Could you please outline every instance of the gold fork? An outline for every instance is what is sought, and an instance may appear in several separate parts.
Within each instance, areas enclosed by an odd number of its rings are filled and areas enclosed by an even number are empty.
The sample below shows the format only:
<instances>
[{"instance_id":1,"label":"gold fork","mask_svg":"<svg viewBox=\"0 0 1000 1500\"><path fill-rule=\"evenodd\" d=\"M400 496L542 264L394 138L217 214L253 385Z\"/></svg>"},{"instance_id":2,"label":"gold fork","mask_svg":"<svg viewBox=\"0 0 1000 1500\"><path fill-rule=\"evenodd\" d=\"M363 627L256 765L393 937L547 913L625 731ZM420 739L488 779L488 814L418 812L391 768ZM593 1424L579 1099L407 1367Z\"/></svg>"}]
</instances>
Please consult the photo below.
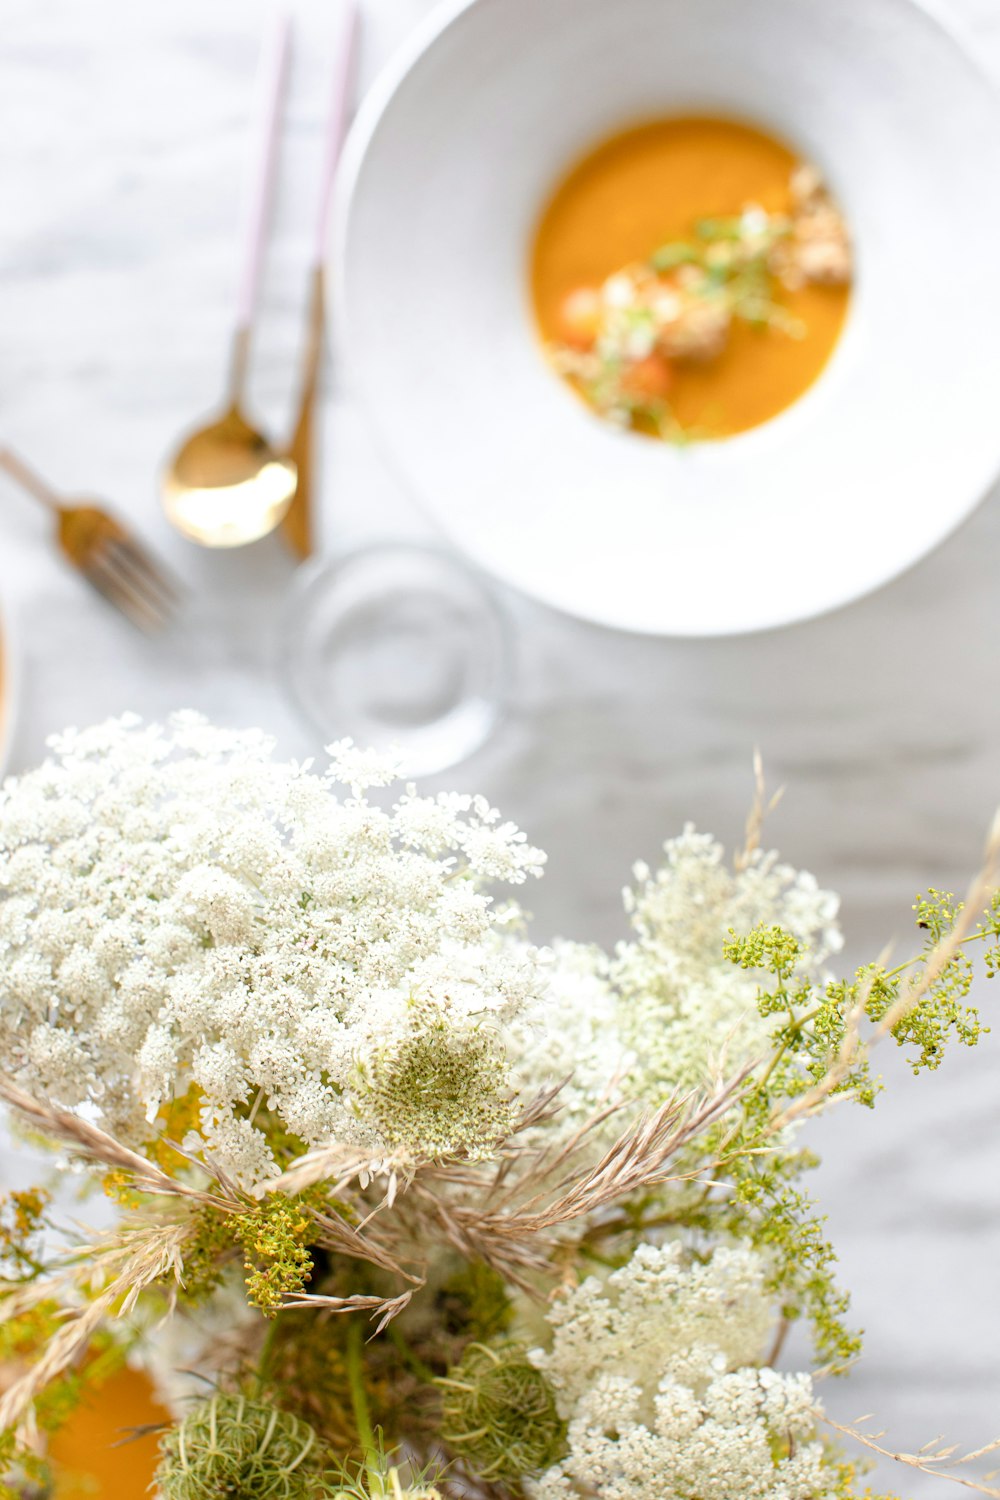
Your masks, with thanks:
<instances>
[{"instance_id":1,"label":"gold fork","mask_svg":"<svg viewBox=\"0 0 1000 1500\"><path fill-rule=\"evenodd\" d=\"M10 449L0 448L0 469L47 507L56 517L58 543L65 556L98 592L140 629L152 633L166 626L179 602L179 590L167 573L126 527L107 512L86 501L66 502Z\"/></svg>"}]
</instances>

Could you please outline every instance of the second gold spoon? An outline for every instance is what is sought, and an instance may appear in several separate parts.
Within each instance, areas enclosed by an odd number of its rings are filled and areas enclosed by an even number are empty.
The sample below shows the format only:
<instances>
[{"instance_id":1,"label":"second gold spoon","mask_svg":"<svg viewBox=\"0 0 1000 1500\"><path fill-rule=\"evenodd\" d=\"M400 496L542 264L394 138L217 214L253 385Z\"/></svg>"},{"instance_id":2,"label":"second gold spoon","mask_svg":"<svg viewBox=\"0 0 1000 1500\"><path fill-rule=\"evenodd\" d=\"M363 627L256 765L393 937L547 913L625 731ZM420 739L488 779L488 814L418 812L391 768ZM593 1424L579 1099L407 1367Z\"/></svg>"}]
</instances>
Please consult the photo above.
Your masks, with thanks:
<instances>
[{"instance_id":1,"label":"second gold spoon","mask_svg":"<svg viewBox=\"0 0 1000 1500\"><path fill-rule=\"evenodd\" d=\"M296 493L282 523L283 535L298 559L305 560L314 552L316 537L316 442L319 417L317 409L325 330L325 269L330 226L332 190L346 132L351 105L359 39L360 16L357 0L341 0L341 21L332 69L333 85L326 130L326 150L317 223L306 341L297 417L286 455L297 465Z\"/></svg>"}]
</instances>

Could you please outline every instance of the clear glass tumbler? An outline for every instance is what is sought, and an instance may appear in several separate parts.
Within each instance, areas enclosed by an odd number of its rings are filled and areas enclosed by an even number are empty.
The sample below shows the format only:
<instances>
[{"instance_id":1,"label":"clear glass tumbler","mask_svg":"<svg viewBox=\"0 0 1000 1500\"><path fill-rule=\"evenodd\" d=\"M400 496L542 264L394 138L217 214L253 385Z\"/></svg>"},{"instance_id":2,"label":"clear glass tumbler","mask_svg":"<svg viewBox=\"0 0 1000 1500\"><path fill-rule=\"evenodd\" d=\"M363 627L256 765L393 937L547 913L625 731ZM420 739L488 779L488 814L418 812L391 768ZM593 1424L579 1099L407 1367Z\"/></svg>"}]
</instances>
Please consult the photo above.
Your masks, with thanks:
<instances>
[{"instance_id":1,"label":"clear glass tumbler","mask_svg":"<svg viewBox=\"0 0 1000 1500\"><path fill-rule=\"evenodd\" d=\"M298 573L281 623L280 672L290 694L327 743L347 736L362 746L400 750L408 776L429 776L466 759L490 737L505 707L512 677L512 631L496 592L480 574L447 549L427 545L378 543L306 564Z\"/></svg>"}]
</instances>

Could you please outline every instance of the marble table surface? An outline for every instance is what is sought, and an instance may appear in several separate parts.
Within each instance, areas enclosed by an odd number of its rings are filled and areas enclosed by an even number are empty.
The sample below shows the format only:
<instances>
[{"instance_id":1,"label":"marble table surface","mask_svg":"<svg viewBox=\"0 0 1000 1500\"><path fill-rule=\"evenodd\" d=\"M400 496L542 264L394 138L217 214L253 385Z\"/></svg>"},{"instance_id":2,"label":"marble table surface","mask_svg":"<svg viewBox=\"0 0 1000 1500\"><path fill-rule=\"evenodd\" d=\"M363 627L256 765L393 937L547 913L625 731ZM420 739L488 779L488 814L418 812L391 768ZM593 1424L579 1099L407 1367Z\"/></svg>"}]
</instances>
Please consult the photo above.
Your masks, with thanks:
<instances>
[{"instance_id":1,"label":"marble table surface","mask_svg":"<svg viewBox=\"0 0 1000 1500\"><path fill-rule=\"evenodd\" d=\"M231 309L248 98L265 8L258 0L185 0L139 5L123 0L4 0L0 71L0 438L31 456L60 487L105 495L142 528L188 583L193 599L178 630L155 644L137 638L59 563L40 515L9 486L0 484L0 600L17 615L22 687L12 765L35 761L49 731L130 708L152 717L189 705L227 722L264 724L291 755L320 749L288 706L274 670L275 625L292 569L278 542L230 555L200 554L169 533L156 502L155 470L178 432L218 397ZM618 892L635 857L654 859L660 841L690 818L734 844L748 806L754 745L787 793L770 829L786 856L842 892L850 962L874 955L888 939L905 943L913 893L925 883L960 889L974 868L1000 792L999 495L994 494L936 554L879 593L842 612L778 633L708 642L642 639L586 626L511 596L520 647L515 706L492 744L443 780L482 790L550 852L549 875L533 896L537 932L612 940L624 929ZM816 1180L867 1337L864 1364L825 1398L842 1418L876 1410L893 1443L912 1447L945 1431L953 1442L978 1443L1000 1430L1000 1024L977 1053L951 1059L938 1075L915 1080L889 1060L890 1089L877 1114L835 1112L816 1133L828 1158ZM285 422L299 347L335 10L329 2L298 0L292 95L253 374L253 406L271 423ZM430 528L381 462L344 370L333 372L326 420L322 519L326 547L369 536L422 537ZM429 8L428 0L368 0L362 62L366 82ZM962 0L961 13L983 59L1000 69L1000 9L993 0ZM914 1499L942 1494L942 1482L881 1468L878 1479Z\"/></svg>"}]
</instances>

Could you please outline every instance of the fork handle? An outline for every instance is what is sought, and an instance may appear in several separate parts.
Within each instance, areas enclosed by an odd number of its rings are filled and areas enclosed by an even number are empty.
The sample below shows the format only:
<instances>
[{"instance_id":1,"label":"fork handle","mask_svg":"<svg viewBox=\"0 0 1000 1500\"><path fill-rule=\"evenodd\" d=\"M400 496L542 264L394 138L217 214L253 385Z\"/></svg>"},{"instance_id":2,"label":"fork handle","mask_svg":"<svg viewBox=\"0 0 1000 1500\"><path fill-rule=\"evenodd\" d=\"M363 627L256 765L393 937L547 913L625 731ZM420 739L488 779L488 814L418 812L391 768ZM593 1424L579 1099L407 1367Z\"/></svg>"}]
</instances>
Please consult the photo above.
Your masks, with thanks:
<instances>
[{"instance_id":1,"label":"fork handle","mask_svg":"<svg viewBox=\"0 0 1000 1500\"><path fill-rule=\"evenodd\" d=\"M63 506L59 496L40 476L9 448L0 447L0 468L21 487L57 515L62 513Z\"/></svg>"}]
</instances>

